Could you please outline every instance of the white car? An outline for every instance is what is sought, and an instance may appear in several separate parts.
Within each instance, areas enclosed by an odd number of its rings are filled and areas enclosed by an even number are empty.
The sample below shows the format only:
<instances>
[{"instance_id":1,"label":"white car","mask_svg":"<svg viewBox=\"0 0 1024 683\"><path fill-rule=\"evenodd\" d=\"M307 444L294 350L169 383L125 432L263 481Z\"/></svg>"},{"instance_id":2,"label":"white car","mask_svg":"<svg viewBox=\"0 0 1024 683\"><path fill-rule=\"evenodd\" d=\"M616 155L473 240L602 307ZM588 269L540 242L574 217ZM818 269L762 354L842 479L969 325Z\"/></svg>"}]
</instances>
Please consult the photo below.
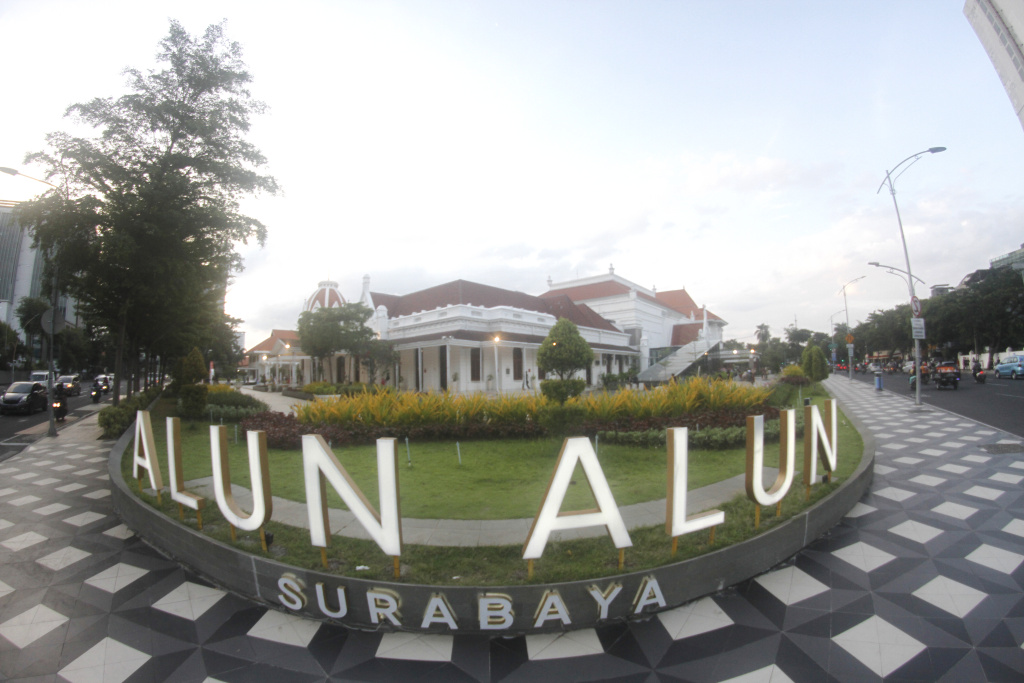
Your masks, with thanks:
<instances>
[{"instance_id":1,"label":"white car","mask_svg":"<svg viewBox=\"0 0 1024 683\"><path fill-rule=\"evenodd\" d=\"M874 372L880 372L882 368L880 364L876 362L872 362L874 363L869 364L868 369L869 371Z\"/></svg>"}]
</instances>

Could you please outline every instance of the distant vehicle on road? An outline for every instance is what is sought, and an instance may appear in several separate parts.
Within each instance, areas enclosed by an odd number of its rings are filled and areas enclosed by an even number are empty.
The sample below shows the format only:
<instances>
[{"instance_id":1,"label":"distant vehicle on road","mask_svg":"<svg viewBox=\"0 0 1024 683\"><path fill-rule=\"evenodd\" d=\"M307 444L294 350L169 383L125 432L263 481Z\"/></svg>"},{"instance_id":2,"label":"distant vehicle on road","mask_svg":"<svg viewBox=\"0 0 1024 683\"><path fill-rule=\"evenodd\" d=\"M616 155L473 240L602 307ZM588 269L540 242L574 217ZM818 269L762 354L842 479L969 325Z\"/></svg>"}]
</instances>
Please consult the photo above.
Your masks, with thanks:
<instances>
[{"instance_id":1,"label":"distant vehicle on road","mask_svg":"<svg viewBox=\"0 0 1024 683\"><path fill-rule=\"evenodd\" d=\"M1009 376L1011 379L1024 378L1024 357L1018 356L1008 356L994 367L994 375L996 379L1000 379L1004 376Z\"/></svg>"},{"instance_id":2,"label":"distant vehicle on road","mask_svg":"<svg viewBox=\"0 0 1024 683\"><path fill-rule=\"evenodd\" d=\"M111 377L105 374L101 374L96 376L93 380L100 383L103 393L109 393L111 385Z\"/></svg>"},{"instance_id":3,"label":"distant vehicle on road","mask_svg":"<svg viewBox=\"0 0 1024 683\"><path fill-rule=\"evenodd\" d=\"M58 378L57 382L63 384L66 394L70 396L79 396L81 393L81 387L78 375L63 375Z\"/></svg>"},{"instance_id":4,"label":"distant vehicle on road","mask_svg":"<svg viewBox=\"0 0 1024 683\"><path fill-rule=\"evenodd\" d=\"M48 406L48 398L46 386L38 382L15 382L9 386L0 399L0 413L5 414L19 412L30 415L38 411L46 410Z\"/></svg>"},{"instance_id":5,"label":"distant vehicle on road","mask_svg":"<svg viewBox=\"0 0 1024 683\"><path fill-rule=\"evenodd\" d=\"M45 371L32 371L28 381L33 382L48 383L52 375L55 382L56 380L56 374Z\"/></svg>"},{"instance_id":6,"label":"distant vehicle on road","mask_svg":"<svg viewBox=\"0 0 1024 683\"><path fill-rule=\"evenodd\" d=\"M955 361L945 361L938 364L934 370L934 374L936 389L940 389L944 387L951 387L955 390L957 389L961 378L959 367Z\"/></svg>"}]
</instances>

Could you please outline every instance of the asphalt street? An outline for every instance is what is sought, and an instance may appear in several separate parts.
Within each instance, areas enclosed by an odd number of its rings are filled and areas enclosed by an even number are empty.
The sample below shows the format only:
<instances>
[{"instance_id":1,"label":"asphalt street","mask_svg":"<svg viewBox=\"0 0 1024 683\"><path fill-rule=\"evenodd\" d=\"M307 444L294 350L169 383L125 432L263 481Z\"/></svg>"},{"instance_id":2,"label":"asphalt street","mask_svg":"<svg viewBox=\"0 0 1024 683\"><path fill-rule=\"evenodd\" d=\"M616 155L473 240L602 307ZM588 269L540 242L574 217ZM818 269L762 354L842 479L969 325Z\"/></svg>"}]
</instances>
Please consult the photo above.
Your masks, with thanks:
<instances>
[{"instance_id":1,"label":"asphalt street","mask_svg":"<svg viewBox=\"0 0 1024 683\"><path fill-rule=\"evenodd\" d=\"M49 412L40 412L29 416L20 414L0 415L0 462L23 450L27 446L46 436L49 425ZM98 405L91 402L88 387L84 387L82 395L68 398L69 413L64 423L57 423L58 435L64 427L72 424L109 404L112 395L108 393Z\"/></svg>"},{"instance_id":2,"label":"asphalt street","mask_svg":"<svg viewBox=\"0 0 1024 683\"><path fill-rule=\"evenodd\" d=\"M946 388L938 389L934 383L923 384L921 391L922 404L936 407L1019 436L1024 436L1024 380L996 379L991 377L983 384L976 383L970 372L961 371L961 379L956 390ZM914 395L909 386L909 374L883 374L882 379L883 391L890 392L913 399ZM872 384L876 381L873 373L853 374L854 381Z\"/></svg>"}]
</instances>

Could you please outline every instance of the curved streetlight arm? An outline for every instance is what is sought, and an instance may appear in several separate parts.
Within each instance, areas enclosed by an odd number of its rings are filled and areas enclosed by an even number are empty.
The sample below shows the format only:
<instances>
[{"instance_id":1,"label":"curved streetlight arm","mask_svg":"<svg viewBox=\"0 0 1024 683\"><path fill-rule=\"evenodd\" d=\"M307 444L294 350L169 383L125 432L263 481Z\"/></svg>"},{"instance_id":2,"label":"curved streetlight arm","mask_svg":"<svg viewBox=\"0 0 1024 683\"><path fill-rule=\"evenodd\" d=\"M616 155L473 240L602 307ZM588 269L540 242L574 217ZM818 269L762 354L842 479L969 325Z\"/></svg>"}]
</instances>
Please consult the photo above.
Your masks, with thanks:
<instances>
[{"instance_id":1,"label":"curved streetlight arm","mask_svg":"<svg viewBox=\"0 0 1024 683\"><path fill-rule=\"evenodd\" d=\"M13 168L7 167L0 167L0 172L14 176L20 176L42 183L46 184L54 188L60 189L59 187L47 181L29 176Z\"/></svg>"},{"instance_id":2,"label":"curved streetlight arm","mask_svg":"<svg viewBox=\"0 0 1024 683\"><path fill-rule=\"evenodd\" d=\"M944 147L932 147L925 150L907 157L886 173L886 177L882 182L876 192L877 195L885 185L889 183L890 192L895 193L893 182L897 179L914 163L918 160L925 154L932 154L941 152L947 149ZM893 177L892 174L908 161L912 161L909 165Z\"/></svg>"},{"instance_id":3,"label":"curved streetlight arm","mask_svg":"<svg viewBox=\"0 0 1024 683\"><path fill-rule=\"evenodd\" d=\"M908 277L912 278L924 286L927 283L920 278L911 274L904 270L899 268L875 262L869 262L868 265L886 269L889 274L892 274L902 278L910 287Z\"/></svg>"}]
</instances>

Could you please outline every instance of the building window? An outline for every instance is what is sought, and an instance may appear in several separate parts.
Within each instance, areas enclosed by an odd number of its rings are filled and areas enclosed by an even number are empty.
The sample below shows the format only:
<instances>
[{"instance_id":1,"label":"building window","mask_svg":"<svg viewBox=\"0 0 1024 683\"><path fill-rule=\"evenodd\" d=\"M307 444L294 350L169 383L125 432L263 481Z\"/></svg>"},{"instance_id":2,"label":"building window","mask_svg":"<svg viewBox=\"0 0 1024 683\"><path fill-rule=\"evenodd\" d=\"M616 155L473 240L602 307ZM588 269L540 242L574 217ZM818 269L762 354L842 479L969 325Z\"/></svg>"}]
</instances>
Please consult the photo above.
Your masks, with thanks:
<instances>
[{"instance_id":1,"label":"building window","mask_svg":"<svg viewBox=\"0 0 1024 683\"><path fill-rule=\"evenodd\" d=\"M474 382L479 382L481 379L481 348L470 348L470 380Z\"/></svg>"},{"instance_id":2,"label":"building window","mask_svg":"<svg viewBox=\"0 0 1024 683\"><path fill-rule=\"evenodd\" d=\"M523 379L523 348L513 348L513 380L520 381Z\"/></svg>"}]
</instances>

